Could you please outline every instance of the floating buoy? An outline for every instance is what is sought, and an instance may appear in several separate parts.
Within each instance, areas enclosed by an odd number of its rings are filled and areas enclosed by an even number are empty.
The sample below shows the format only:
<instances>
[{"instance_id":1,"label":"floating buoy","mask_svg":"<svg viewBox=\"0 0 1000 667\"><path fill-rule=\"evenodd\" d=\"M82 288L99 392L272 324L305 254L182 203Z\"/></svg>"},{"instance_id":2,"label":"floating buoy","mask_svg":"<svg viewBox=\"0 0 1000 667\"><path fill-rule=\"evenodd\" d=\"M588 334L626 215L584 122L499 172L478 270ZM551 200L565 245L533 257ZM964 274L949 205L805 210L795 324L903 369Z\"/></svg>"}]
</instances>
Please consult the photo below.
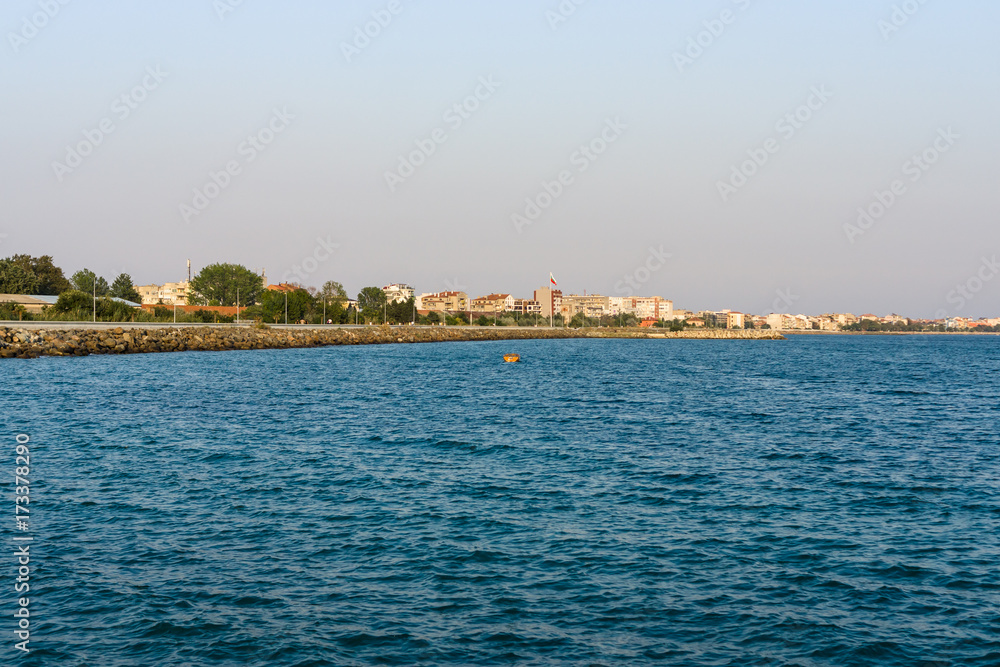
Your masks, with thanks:
<instances>
[{"instance_id":1,"label":"floating buoy","mask_svg":"<svg viewBox=\"0 0 1000 667\"><path fill-rule=\"evenodd\" d=\"M505 354L503 358L505 362L519 362L521 357L517 354L509 353L511 354Z\"/></svg>"}]
</instances>

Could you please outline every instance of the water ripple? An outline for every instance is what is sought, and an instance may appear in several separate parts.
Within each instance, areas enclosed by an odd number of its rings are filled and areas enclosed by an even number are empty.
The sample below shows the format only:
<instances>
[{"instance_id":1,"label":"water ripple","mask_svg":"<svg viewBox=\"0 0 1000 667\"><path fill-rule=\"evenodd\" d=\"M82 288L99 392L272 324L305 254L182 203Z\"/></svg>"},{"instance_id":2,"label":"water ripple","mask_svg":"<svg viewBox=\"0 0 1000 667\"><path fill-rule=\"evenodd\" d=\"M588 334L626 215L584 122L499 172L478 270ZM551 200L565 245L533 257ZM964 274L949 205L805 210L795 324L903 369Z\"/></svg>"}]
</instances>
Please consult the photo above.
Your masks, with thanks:
<instances>
[{"instance_id":1,"label":"water ripple","mask_svg":"<svg viewBox=\"0 0 1000 667\"><path fill-rule=\"evenodd\" d=\"M32 436L33 514L38 557L32 585L35 651L20 664L183 665L554 665L1000 665L1000 519L999 352L993 338L823 337L779 343L585 340L518 342L522 365L500 363L511 342L4 361L0 413Z\"/></svg>"}]
</instances>

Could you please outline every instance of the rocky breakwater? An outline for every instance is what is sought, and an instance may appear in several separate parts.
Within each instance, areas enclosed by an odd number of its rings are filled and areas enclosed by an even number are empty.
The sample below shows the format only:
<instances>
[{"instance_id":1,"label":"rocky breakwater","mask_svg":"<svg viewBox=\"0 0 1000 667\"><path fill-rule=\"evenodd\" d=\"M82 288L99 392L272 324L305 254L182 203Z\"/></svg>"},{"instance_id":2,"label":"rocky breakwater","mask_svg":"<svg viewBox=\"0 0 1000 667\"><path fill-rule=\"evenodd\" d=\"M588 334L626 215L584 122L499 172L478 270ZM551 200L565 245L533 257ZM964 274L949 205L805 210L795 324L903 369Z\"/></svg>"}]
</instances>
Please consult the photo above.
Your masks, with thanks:
<instances>
[{"instance_id":1,"label":"rocky breakwater","mask_svg":"<svg viewBox=\"0 0 1000 667\"><path fill-rule=\"evenodd\" d=\"M209 351L302 348L336 345L349 345L556 338L580 337L580 332L559 330L451 329L440 328L380 327L348 329L292 329L237 327L76 329L62 330L34 330L14 328L0 328L0 358L36 358L40 356L85 356L93 354L123 354L186 351Z\"/></svg>"},{"instance_id":2,"label":"rocky breakwater","mask_svg":"<svg viewBox=\"0 0 1000 667\"><path fill-rule=\"evenodd\" d=\"M361 345L372 344L576 338L591 337L654 338L783 338L775 332L709 330L659 333L636 330L513 329L499 328L446 328L382 327L339 329L296 329L237 327L216 327L174 328L153 326L148 328L100 328L52 329L0 328L0 358L36 358L42 356L85 356L93 354L124 354L187 351L216 351L321 347L333 345Z\"/></svg>"}]
</instances>

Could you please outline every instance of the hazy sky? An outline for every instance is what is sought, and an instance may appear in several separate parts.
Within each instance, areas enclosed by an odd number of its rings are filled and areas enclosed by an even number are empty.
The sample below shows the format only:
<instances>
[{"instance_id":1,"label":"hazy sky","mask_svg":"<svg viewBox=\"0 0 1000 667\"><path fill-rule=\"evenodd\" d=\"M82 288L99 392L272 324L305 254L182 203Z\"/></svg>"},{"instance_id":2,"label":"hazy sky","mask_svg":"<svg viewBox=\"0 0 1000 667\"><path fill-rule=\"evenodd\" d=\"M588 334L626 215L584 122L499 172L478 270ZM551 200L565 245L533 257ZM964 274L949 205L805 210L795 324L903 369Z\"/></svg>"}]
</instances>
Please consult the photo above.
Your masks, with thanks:
<instances>
[{"instance_id":1,"label":"hazy sky","mask_svg":"<svg viewBox=\"0 0 1000 667\"><path fill-rule=\"evenodd\" d=\"M983 0L842 0L835 2L739 0L436 1L177 0L167 1L6 0L0 5L2 106L0 254L50 254L69 273L86 266L111 279L124 270L139 284L183 279L188 257L196 270L211 262L234 262L312 286L336 278L353 294L364 286L407 281L420 293L460 288L476 296L499 291L527 297L553 273L564 292L661 295L681 308L931 315L1000 316L997 150L1000 146L1000 3Z\"/></svg>"}]
</instances>

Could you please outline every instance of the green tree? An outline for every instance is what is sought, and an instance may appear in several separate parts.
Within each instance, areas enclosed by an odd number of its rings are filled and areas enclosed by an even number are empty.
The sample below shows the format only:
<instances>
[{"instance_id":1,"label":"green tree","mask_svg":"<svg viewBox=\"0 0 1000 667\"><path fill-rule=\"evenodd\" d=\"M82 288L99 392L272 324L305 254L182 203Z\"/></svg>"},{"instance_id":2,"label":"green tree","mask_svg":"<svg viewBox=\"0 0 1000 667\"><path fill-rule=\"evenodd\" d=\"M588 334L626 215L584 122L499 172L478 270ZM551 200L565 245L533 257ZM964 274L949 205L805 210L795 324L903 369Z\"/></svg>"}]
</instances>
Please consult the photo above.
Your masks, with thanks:
<instances>
[{"instance_id":1,"label":"green tree","mask_svg":"<svg viewBox=\"0 0 1000 667\"><path fill-rule=\"evenodd\" d=\"M414 320L415 312L415 299L412 297L404 301L395 301L388 304L387 311L388 321L394 323L406 323Z\"/></svg>"},{"instance_id":2,"label":"green tree","mask_svg":"<svg viewBox=\"0 0 1000 667\"><path fill-rule=\"evenodd\" d=\"M335 324L346 323L348 312L344 306L344 302L339 300L327 301L325 305L325 318ZM316 309L322 314L323 307L322 298Z\"/></svg>"},{"instance_id":3,"label":"green tree","mask_svg":"<svg viewBox=\"0 0 1000 667\"><path fill-rule=\"evenodd\" d=\"M336 281L331 280L324 283L319 292L319 296L324 299L329 303L335 301L346 301L348 297L347 293L342 284Z\"/></svg>"},{"instance_id":4,"label":"green tree","mask_svg":"<svg viewBox=\"0 0 1000 667\"><path fill-rule=\"evenodd\" d=\"M122 299L138 303L141 302L141 297L135 288L132 280L128 273L122 273L113 282L110 289L110 295Z\"/></svg>"},{"instance_id":5,"label":"green tree","mask_svg":"<svg viewBox=\"0 0 1000 667\"><path fill-rule=\"evenodd\" d=\"M316 294L317 304L317 309L321 317L325 302L326 319L336 324L346 322L348 316L348 312L345 305L349 298L342 284L336 281L331 280L324 283L322 287Z\"/></svg>"},{"instance_id":6,"label":"green tree","mask_svg":"<svg viewBox=\"0 0 1000 667\"><path fill-rule=\"evenodd\" d=\"M16 263L8 259L0 260L0 293L9 294L36 294L39 284L37 277L31 272L24 269Z\"/></svg>"},{"instance_id":7,"label":"green tree","mask_svg":"<svg viewBox=\"0 0 1000 667\"><path fill-rule=\"evenodd\" d=\"M93 313L94 305L92 294L77 290L70 289L60 294L55 305L53 306L53 310L57 313L63 314L68 313L77 313L78 316L82 317L83 313Z\"/></svg>"},{"instance_id":8,"label":"green tree","mask_svg":"<svg viewBox=\"0 0 1000 667\"><path fill-rule=\"evenodd\" d=\"M91 295L94 293L95 281L96 279L96 295L99 297L108 295L111 292L107 282L103 277L99 277L91 270L85 268L74 273L71 279L74 288L79 291Z\"/></svg>"},{"instance_id":9,"label":"green tree","mask_svg":"<svg viewBox=\"0 0 1000 667\"><path fill-rule=\"evenodd\" d=\"M73 287L65 277L62 269L54 265L52 256L46 255L35 257L25 254L16 254L8 259L24 270L34 274L38 281L37 291L32 293L43 295L57 295Z\"/></svg>"},{"instance_id":10,"label":"green tree","mask_svg":"<svg viewBox=\"0 0 1000 667\"><path fill-rule=\"evenodd\" d=\"M364 287L358 295L358 305L360 309L362 319L367 323L382 322L384 314L384 306L387 300L384 292L378 287Z\"/></svg>"},{"instance_id":11,"label":"green tree","mask_svg":"<svg viewBox=\"0 0 1000 667\"><path fill-rule=\"evenodd\" d=\"M193 302L199 305L213 304L223 306L235 306L238 297L241 306L255 304L263 291L263 278L242 265L217 263L205 267L191 280L191 291L193 295Z\"/></svg>"},{"instance_id":12,"label":"green tree","mask_svg":"<svg viewBox=\"0 0 1000 667\"><path fill-rule=\"evenodd\" d=\"M304 319L308 321L315 312L315 299L304 289L297 289L286 292L271 290L265 290L259 297L259 309L261 318L265 321L276 323L285 323L285 318L286 296L287 296L288 323L296 323Z\"/></svg>"}]
</instances>

